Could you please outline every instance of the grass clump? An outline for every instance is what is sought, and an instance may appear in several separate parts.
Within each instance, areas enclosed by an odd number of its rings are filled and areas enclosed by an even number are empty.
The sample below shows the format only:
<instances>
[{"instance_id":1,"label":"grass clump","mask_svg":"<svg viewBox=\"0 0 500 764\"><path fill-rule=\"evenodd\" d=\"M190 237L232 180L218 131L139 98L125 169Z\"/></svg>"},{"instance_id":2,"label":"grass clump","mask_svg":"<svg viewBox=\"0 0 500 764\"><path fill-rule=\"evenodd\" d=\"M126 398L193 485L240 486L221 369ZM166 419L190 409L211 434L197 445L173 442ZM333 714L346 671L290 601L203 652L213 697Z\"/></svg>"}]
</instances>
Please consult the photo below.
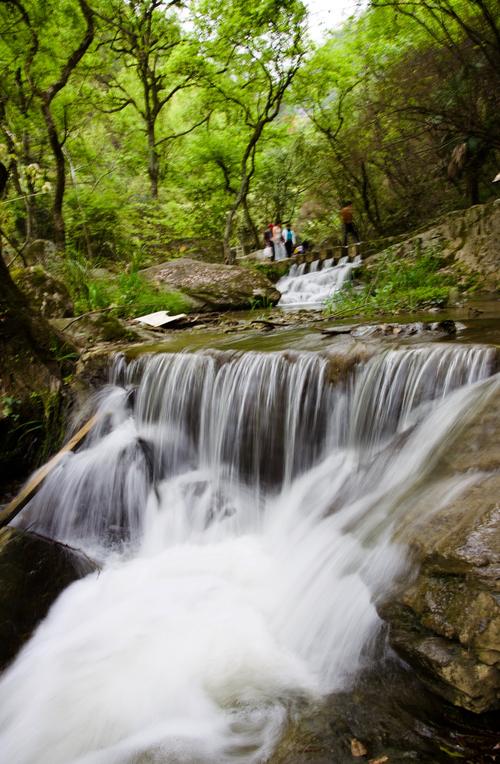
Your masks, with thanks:
<instances>
[{"instance_id":1,"label":"grass clump","mask_svg":"<svg viewBox=\"0 0 500 764\"><path fill-rule=\"evenodd\" d=\"M440 272L443 262L431 248L415 255L411 259L401 259L392 249L378 259L376 267L369 273L367 282L360 288L348 283L344 289L330 298L325 305L325 313L329 316L340 318L356 315L361 315L369 317L389 313L412 312L418 309L434 307L444 307L449 300L450 288L456 285L455 277L448 272Z\"/></svg>"},{"instance_id":2,"label":"grass clump","mask_svg":"<svg viewBox=\"0 0 500 764\"><path fill-rule=\"evenodd\" d=\"M133 268L129 272L125 272L115 276L96 277L92 275L84 265L74 259L68 262L66 282L72 294L76 314L105 310L111 315L121 318L128 318L163 310L173 313L185 312L188 308L188 302L183 294L175 291L170 292L157 290L150 282Z\"/></svg>"}]
</instances>

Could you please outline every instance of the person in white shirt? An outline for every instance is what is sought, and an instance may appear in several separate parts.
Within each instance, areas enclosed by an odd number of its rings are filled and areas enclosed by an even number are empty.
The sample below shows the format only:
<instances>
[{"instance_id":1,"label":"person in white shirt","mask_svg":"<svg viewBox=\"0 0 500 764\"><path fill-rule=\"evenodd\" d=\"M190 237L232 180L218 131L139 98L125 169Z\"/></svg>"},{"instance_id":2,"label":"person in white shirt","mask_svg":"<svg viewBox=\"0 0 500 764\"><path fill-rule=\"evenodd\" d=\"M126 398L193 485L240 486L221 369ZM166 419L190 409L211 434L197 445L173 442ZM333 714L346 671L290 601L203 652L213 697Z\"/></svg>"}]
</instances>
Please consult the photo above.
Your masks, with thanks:
<instances>
[{"instance_id":1,"label":"person in white shirt","mask_svg":"<svg viewBox=\"0 0 500 764\"><path fill-rule=\"evenodd\" d=\"M272 231L272 236L274 247L275 260L279 261L287 258L287 252L284 243L283 234L282 230L281 223L278 222L274 224Z\"/></svg>"}]
</instances>

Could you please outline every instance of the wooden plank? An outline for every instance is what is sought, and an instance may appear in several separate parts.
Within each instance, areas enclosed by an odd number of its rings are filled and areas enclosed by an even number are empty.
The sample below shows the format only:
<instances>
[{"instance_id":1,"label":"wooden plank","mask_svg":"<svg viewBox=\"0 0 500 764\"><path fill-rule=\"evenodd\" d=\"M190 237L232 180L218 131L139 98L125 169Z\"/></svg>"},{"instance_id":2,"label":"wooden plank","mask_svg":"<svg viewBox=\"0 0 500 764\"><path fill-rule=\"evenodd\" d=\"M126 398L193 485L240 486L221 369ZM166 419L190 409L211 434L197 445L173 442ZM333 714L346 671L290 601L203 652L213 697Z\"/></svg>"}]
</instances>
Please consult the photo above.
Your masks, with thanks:
<instances>
[{"instance_id":1,"label":"wooden plank","mask_svg":"<svg viewBox=\"0 0 500 764\"><path fill-rule=\"evenodd\" d=\"M98 416L94 414L82 427L49 461L36 472L33 475L13 500L6 505L0 513L0 528L6 525L18 514L37 492L45 479L61 461L67 453L74 450L82 441L90 431L97 421Z\"/></svg>"},{"instance_id":2,"label":"wooden plank","mask_svg":"<svg viewBox=\"0 0 500 764\"><path fill-rule=\"evenodd\" d=\"M187 313L182 313L171 316L165 310L141 316L133 319L136 322L146 324L155 327L161 327L180 320L187 317Z\"/></svg>"}]
</instances>

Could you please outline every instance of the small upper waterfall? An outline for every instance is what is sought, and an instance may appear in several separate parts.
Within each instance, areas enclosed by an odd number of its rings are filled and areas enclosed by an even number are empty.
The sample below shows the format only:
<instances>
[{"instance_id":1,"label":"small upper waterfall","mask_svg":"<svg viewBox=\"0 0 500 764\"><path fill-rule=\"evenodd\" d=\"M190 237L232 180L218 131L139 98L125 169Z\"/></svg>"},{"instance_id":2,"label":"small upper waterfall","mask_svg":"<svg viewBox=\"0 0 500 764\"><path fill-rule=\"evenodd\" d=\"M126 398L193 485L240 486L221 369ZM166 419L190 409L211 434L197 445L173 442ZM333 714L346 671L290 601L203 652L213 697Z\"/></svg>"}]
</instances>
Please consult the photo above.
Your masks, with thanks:
<instances>
[{"instance_id":1,"label":"small upper waterfall","mask_svg":"<svg viewBox=\"0 0 500 764\"><path fill-rule=\"evenodd\" d=\"M108 384L93 401L100 420L81 450L67 456L21 515L20 524L84 548L103 562L103 570L75 583L63 593L28 644L0 680L0 750L2 760L25 764L128 764L139 762L264 762L274 748L290 709L303 698L315 699L345 684L368 660L380 624L374 604L406 564L404 550L392 540L400 522L411 522L421 482L467 419L483 408L499 384L495 348L439 344L388 350L340 374L338 358L311 353L236 353L160 354L128 363L118 358ZM444 476L434 492L433 510L477 476Z\"/></svg>"},{"instance_id":2,"label":"small upper waterfall","mask_svg":"<svg viewBox=\"0 0 500 764\"><path fill-rule=\"evenodd\" d=\"M337 265L333 266L333 259L325 260L321 269L319 269L320 261L313 261L310 266L310 271L305 274L306 264L292 265L288 275L280 279L276 285L281 294L279 306L284 307L298 307L321 308L326 300L342 289L345 283L350 280L353 269L359 266L361 259L358 255L351 262L346 255L340 259Z\"/></svg>"}]
</instances>

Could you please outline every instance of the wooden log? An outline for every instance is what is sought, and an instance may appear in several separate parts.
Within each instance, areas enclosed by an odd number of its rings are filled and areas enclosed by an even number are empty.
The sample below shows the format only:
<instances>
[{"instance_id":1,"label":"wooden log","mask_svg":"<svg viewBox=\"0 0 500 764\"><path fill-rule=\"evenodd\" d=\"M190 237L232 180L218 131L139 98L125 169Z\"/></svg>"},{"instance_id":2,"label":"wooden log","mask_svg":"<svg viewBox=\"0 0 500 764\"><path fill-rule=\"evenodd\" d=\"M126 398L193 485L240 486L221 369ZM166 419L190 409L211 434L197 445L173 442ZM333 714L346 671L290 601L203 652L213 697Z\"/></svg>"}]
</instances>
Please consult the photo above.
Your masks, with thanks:
<instances>
[{"instance_id":1,"label":"wooden log","mask_svg":"<svg viewBox=\"0 0 500 764\"><path fill-rule=\"evenodd\" d=\"M74 450L82 441L90 431L98 419L97 415L93 415L82 427L49 461L36 472L33 475L13 500L6 505L0 512L0 528L6 525L18 514L37 492L45 479L61 461L67 453Z\"/></svg>"}]
</instances>

